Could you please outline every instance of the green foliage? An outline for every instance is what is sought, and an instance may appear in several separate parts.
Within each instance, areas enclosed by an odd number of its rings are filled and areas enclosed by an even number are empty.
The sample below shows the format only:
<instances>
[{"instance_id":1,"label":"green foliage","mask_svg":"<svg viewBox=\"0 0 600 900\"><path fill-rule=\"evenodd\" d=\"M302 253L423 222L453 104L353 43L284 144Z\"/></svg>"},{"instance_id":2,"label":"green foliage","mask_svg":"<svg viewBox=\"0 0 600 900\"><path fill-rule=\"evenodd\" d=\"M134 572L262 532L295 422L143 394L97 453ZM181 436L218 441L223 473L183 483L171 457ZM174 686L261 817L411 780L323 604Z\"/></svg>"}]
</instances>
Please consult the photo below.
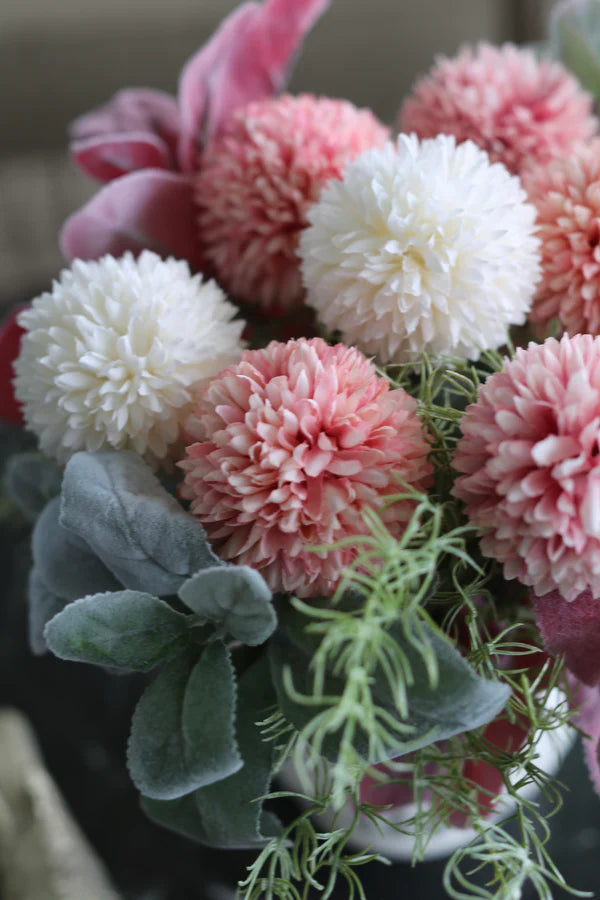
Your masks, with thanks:
<instances>
[{"instance_id":1,"label":"green foliage","mask_svg":"<svg viewBox=\"0 0 600 900\"><path fill-rule=\"evenodd\" d=\"M262 810L262 797L268 792L272 773L274 750L274 743L263 740L259 724L275 700L267 662L263 656L245 671L239 681L238 696L238 714L236 720L236 738L244 765L239 771L225 779L176 800L164 801L142 798L142 808L155 821L210 846L228 848L261 847L281 831L280 825L272 814Z\"/></svg>"},{"instance_id":2,"label":"green foliage","mask_svg":"<svg viewBox=\"0 0 600 900\"><path fill-rule=\"evenodd\" d=\"M127 451L100 451L95 453L81 452L75 454L67 464L63 479L61 521L63 526L86 541L92 550L124 587L163 596L174 594L188 577L205 567L220 565L207 542L203 528L163 487L147 465L135 453Z\"/></svg>"},{"instance_id":3,"label":"green foliage","mask_svg":"<svg viewBox=\"0 0 600 900\"><path fill-rule=\"evenodd\" d=\"M179 591L179 598L199 616L209 622L217 624L219 637L230 636L250 646L260 645L270 637L278 623L273 609L271 592L261 575L257 571L246 566L220 567L203 569L183 584Z\"/></svg>"},{"instance_id":4,"label":"green foliage","mask_svg":"<svg viewBox=\"0 0 600 900\"><path fill-rule=\"evenodd\" d=\"M550 39L550 49L554 56L562 61L573 73L584 87L593 94L597 101L600 96L600 5L597 0L573 0L569 3L558 5L551 18Z\"/></svg>"},{"instance_id":5,"label":"green foliage","mask_svg":"<svg viewBox=\"0 0 600 900\"><path fill-rule=\"evenodd\" d=\"M39 453L31 451L15 454L9 458L5 467L3 479L6 492L14 501L21 511L30 522L34 522L39 514L49 501L60 493L62 478L62 473L58 466Z\"/></svg>"},{"instance_id":6,"label":"green foliage","mask_svg":"<svg viewBox=\"0 0 600 900\"><path fill-rule=\"evenodd\" d=\"M143 795L156 800L173 800L204 786L225 779L243 766L235 735L236 697L235 675L228 648L221 642L214 642L204 648L199 658L197 651L190 650L169 660L141 697L134 714L128 748L128 768L133 781Z\"/></svg>"},{"instance_id":7,"label":"green foliage","mask_svg":"<svg viewBox=\"0 0 600 900\"><path fill-rule=\"evenodd\" d=\"M177 612L164 602L148 594L125 590L119 592L98 594L86 597L70 604L49 622L45 630L45 636L49 649L61 659L95 664L128 671L150 671L169 657L186 648L189 638L187 617Z\"/></svg>"}]
</instances>

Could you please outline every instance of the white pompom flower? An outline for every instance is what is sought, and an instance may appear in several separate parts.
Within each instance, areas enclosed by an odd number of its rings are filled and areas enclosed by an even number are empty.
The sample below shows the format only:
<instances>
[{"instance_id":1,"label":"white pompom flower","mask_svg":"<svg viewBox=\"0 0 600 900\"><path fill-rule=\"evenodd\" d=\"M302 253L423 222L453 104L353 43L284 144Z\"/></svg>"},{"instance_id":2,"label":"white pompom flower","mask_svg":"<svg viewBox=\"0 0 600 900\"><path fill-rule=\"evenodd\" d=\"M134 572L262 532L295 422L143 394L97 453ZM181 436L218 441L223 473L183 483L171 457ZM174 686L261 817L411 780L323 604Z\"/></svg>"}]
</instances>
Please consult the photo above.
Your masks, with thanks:
<instances>
[{"instance_id":1,"label":"white pompom flower","mask_svg":"<svg viewBox=\"0 0 600 900\"><path fill-rule=\"evenodd\" d=\"M41 450L63 463L76 451L106 448L133 449L154 464L166 458L181 436L181 426L195 397L218 372L238 361L244 346L240 338L244 323L233 319L237 311L214 281L203 282L200 275L192 276L186 261L164 259L146 250L136 259L129 252L118 260L109 255L92 262L77 260L53 284L52 291L42 294L18 318L25 331L15 369L15 394L23 406L26 426L38 436Z\"/></svg>"},{"instance_id":2,"label":"white pompom flower","mask_svg":"<svg viewBox=\"0 0 600 900\"><path fill-rule=\"evenodd\" d=\"M436 358L447 356L476 360L482 351L505 343L507 326L525 322L540 273L539 241L535 235L535 209L527 201L519 180L500 163L491 164L486 153L468 141L457 146L453 137L444 135L420 142L414 135L400 135L396 143L388 142L384 148L368 150L347 166L341 181L330 180L308 214L310 225L301 236L300 253L308 303L316 309L319 319L330 332L340 332L343 341L377 357L381 363L406 363L424 351Z\"/></svg>"}]
</instances>

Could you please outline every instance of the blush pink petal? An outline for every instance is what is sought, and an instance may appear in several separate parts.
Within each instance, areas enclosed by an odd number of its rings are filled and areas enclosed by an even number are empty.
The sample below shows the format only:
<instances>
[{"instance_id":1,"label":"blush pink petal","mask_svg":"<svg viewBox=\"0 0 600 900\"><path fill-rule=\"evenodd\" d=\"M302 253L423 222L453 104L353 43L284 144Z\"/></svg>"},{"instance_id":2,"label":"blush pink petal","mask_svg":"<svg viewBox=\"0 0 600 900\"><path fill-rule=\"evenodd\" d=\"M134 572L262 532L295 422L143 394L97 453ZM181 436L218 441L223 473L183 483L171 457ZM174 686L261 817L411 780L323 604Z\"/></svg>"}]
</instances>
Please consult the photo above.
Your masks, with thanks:
<instances>
[{"instance_id":1,"label":"blush pink petal","mask_svg":"<svg viewBox=\"0 0 600 900\"><path fill-rule=\"evenodd\" d=\"M333 593L344 570L355 558L356 548L326 549L343 538L367 533L363 513L367 508L378 509L399 490L399 479L421 490L429 483L432 468L427 459L429 449L416 414L416 402L402 390L390 391L387 379L378 377L375 368L359 351L339 345L332 347L319 338L270 344L265 350L246 351L237 367L225 371L212 382L191 415L186 428L191 442L180 465L185 473L180 495L191 502L191 512L201 520L215 549L224 560L257 568L274 591L294 592L302 597ZM397 503L381 512L392 536L401 535L414 505ZM348 449L344 438L349 426L362 435L361 442Z\"/></svg>"},{"instance_id":2,"label":"blush pink petal","mask_svg":"<svg viewBox=\"0 0 600 900\"><path fill-rule=\"evenodd\" d=\"M119 134L88 138L74 141L71 147L72 156L77 165L90 177L106 182L140 169L151 168L171 169L171 159L169 149L163 140L154 135L141 132L131 132L123 135Z\"/></svg>"},{"instance_id":3,"label":"blush pink petal","mask_svg":"<svg viewBox=\"0 0 600 900\"><path fill-rule=\"evenodd\" d=\"M570 705L577 710L573 722L585 733L584 742L584 754L590 777L596 791L600 795L600 687L596 686L592 687L584 685L572 677L570 681L571 692Z\"/></svg>"},{"instance_id":4,"label":"blush pink petal","mask_svg":"<svg viewBox=\"0 0 600 900\"><path fill-rule=\"evenodd\" d=\"M201 261L197 238L192 186L185 176L155 169L148 169L130 174L107 184L84 206L68 219L61 233L61 247L66 258L96 259L106 254L118 257L128 250L137 254L143 249L150 249L162 255L186 259L195 268L200 267Z\"/></svg>"},{"instance_id":5,"label":"blush pink petal","mask_svg":"<svg viewBox=\"0 0 600 900\"><path fill-rule=\"evenodd\" d=\"M251 101L271 96L283 89L292 62L304 36L327 7L330 0L266 0L262 3L244 3L225 20L212 38L186 65L180 78L179 101L181 116L181 131L179 147L179 163L185 173L196 169L203 148L218 134L233 111Z\"/></svg>"},{"instance_id":6,"label":"blush pink petal","mask_svg":"<svg viewBox=\"0 0 600 900\"><path fill-rule=\"evenodd\" d=\"M454 58L439 57L430 73L417 82L400 112L399 125L402 131L415 133L421 138L429 138L441 133L454 135L458 142L471 140L487 152L492 161L502 162L510 171L519 174L532 162L546 163L553 158L566 156L577 143L588 139L597 131L597 123L592 113L592 98L560 63L537 59L533 51L508 44L498 47L483 42L474 47L466 47Z\"/></svg>"},{"instance_id":7,"label":"blush pink petal","mask_svg":"<svg viewBox=\"0 0 600 900\"><path fill-rule=\"evenodd\" d=\"M102 137L111 145L117 140L131 141L139 145L145 143L154 148L161 147L161 156L167 164L160 167L171 168L175 167L175 155L179 131L179 114L175 98L168 94L157 90L131 88L120 91L107 103L76 119L70 127L71 147L75 160L87 174L94 178L108 180L140 167L138 159L132 158L133 165L128 168L121 167L101 169L99 162L102 158ZM94 138L97 142L95 154L80 152L86 148L92 148ZM107 148L108 163L115 151Z\"/></svg>"},{"instance_id":8,"label":"blush pink petal","mask_svg":"<svg viewBox=\"0 0 600 900\"><path fill-rule=\"evenodd\" d=\"M493 374L479 390L478 401L467 408L461 423L462 437L457 446L453 465L460 474L453 493L465 503L468 518L482 531L481 551L503 564L505 578L517 578L539 597L538 616L546 596L557 590L570 605L586 590L600 598L600 518L597 511L600 492L600 339L589 335L564 336L560 342L553 339L518 349L513 360L506 361L501 372ZM553 606L548 619L557 624ZM577 612L573 610L571 624L575 627Z\"/></svg>"}]
</instances>

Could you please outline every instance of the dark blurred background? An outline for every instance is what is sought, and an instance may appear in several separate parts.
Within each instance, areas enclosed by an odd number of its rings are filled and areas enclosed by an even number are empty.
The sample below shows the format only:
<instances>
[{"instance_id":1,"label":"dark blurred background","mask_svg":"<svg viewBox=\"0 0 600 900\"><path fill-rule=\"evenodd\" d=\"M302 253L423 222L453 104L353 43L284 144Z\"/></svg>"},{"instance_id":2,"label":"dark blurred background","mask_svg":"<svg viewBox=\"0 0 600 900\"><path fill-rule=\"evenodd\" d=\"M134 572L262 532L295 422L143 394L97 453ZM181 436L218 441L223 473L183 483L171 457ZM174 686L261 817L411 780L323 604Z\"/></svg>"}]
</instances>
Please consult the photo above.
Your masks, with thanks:
<instances>
[{"instance_id":1,"label":"dark blurred background","mask_svg":"<svg viewBox=\"0 0 600 900\"><path fill-rule=\"evenodd\" d=\"M66 154L66 127L71 119L128 85L152 86L174 92L180 68L237 0L103 0L1 0L0 19L0 310L24 301L47 286L62 264L56 238L61 223L94 189L72 166ZM124 752L129 719L142 685L131 679L112 678L98 671L31 656L27 648L24 590L29 551L27 533L19 523L5 521L0 539L2 581L0 607L0 705L15 705L31 717L49 768L90 840L108 866L117 889L128 900L225 900L252 856L207 851L153 826L143 817L125 771ZM550 0L333 0L331 9L308 38L290 88L347 97L360 105L371 105L381 118L390 122L413 79L428 69L436 53L454 53L461 43L479 40L523 42L542 39ZM564 808L554 820L551 854L568 881L578 888L600 892L600 800L593 793L577 745L561 773L568 789ZM443 898L440 862L418 866L367 867L364 884L368 900ZM0 434L3 457L18 437L6 431ZM335 896L341 900L348 895L343 887ZM537 896L533 891L524 893L524 900Z\"/></svg>"}]
</instances>

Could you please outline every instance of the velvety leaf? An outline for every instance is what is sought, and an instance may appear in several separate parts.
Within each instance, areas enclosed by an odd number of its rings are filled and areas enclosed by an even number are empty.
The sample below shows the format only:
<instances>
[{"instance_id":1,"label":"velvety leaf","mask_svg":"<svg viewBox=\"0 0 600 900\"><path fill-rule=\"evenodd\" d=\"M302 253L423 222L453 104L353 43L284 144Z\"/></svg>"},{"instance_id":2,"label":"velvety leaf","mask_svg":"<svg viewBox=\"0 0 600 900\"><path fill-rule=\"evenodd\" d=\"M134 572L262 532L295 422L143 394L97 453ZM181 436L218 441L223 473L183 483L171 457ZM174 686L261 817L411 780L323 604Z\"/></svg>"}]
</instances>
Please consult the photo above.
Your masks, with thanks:
<instances>
[{"instance_id":1,"label":"velvety leaf","mask_svg":"<svg viewBox=\"0 0 600 900\"><path fill-rule=\"evenodd\" d=\"M328 0L266 0L262 3L244 3L230 14L206 45L186 64L180 79L179 100L181 119L181 136L178 160L184 172L195 171L201 151L219 132L234 110L252 101L273 96L283 88L293 60L305 35L328 5Z\"/></svg>"},{"instance_id":2,"label":"velvety leaf","mask_svg":"<svg viewBox=\"0 0 600 900\"><path fill-rule=\"evenodd\" d=\"M219 561L211 551L203 528L163 487L147 465L136 454L126 451L100 451L95 453L79 452L70 459L65 470L62 495L61 524L77 535L84 536L90 547L125 587L162 596L175 593L188 576L205 567L218 565Z\"/></svg>"},{"instance_id":3,"label":"velvety leaf","mask_svg":"<svg viewBox=\"0 0 600 900\"><path fill-rule=\"evenodd\" d=\"M48 588L35 567L30 570L28 585L28 628L29 644L32 652L36 655L41 655L46 653L48 649L44 636L44 630L47 623L64 608L69 601L57 596Z\"/></svg>"},{"instance_id":4,"label":"velvety leaf","mask_svg":"<svg viewBox=\"0 0 600 900\"><path fill-rule=\"evenodd\" d=\"M122 586L92 551L89 546L80 536L61 526L59 519L60 505L60 498L56 497L47 504L38 518L33 531L32 540L32 551L34 564L39 581L44 583L47 589L63 600L69 602L80 598L88 594L117 590Z\"/></svg>"},{"instance_id":5,"label":"velvety leaf","mask_svg":"<svg viewBox=\"0 0 600 900\"><path fill-rule=\"evenodd\" d=\"M132 671L150 671L178 650L185 650L189 640L187 617L175 611L166 603L148 594L126 590L113 593L105 593L88 596L70 604L47 624L45 631L46 642L54 654L62 659L89 663Z\"/></svg>"},{"instance_id":6,"label":"velvety leaf","mask_svg":"<svg viewBox=\"0 0 600 900\"><path fill-rule=\"evenodd\" d=\"M143 169L114 180L105 186L67 220L62 230L60 239L62 251L68 260L78 258L89 260L108 254L118 257L128 250L136 254L149 248L164 257L173 256L187 260L193 268L201 268L202 259L200 252L192 183L189 178L180 174L159 169Z\"/></svg>"},{"instance_id":7,"label":"velvety leaf","mask_svg":"<svg viewBox=\"0 0 600 900\"><path fill-rule=\"evenodd\" d=\"M263 657L245 672L239 683L236 731L239 745L244 764L241 770L227 778L174 801L160 801L142 798L142 806L150 818L162 825L210 846L229 849L262 846L270 836L280 833L280 825L272 814L263 812L258 799L267 793L270 785L273 756L273 743L264 741L256 724L265 718L276 701L266 659Z\"/></svg>"},{"instance_id":8,"label":"velvety leaf","mask_svg":"<svg viewBox=\"0 0 600 900\"><path fill-rule=\"evenodd\" d=\"M368 759L372 763L378 763L478 727L494 719L505 705L510 695L510 689L504 684L481 679L452 645L432 632L428 635L436 653L440 680L435 688L430 687L428 675L420 656L398 628L394 632L395 639L409 659L415 682L407 688L409 718L402 719L396 709L385 675L379 669L374 672L373 692L379 705L399 721L411 726L412 730L381 759ZM312 695L312 674L309 668L311 654L307 652L307 638L298 638L298 612L280 605L279 609L281 629L269 645L269 659L280 706L285 716L296 728L301 729L325 707L303 704L290 698L285 688L284 671L290 669L295 690L304 695ZM345 684L340 678L329 676L323 692L330 696L341 696ZM339 738L334 732L325 743L324 750L329 759L336 759ZM368 754L368 735L358 732L355 747L366 758ZM289 620L291 632L284 631Z\"/></svg>"},{"instance_id":9,"label":"velvety leaf","mask_svg":"<svg viewBox=\"0 0 600 900\"><path fill-rule=\"evenodd\" d=\"M73 142L71 150L74 159L78 166L91 177L104 181L109 181L140 169L149 168L169 169L171 161L168 146L157 136L140 132L132 132L124 135L115 134L78 140Z\"/></svg>"},{"instance_id":10,"label":"velvety leaf","mask_svg":"<svg viewBox=\"0 0 600 900\"><path fill-rule=\"evenodd\" d=\"M583 592L573 602L568 602L555 590L544 596L535 598L535 615L546 650L555 655L564 654L567 667L579 679L586 684L593 685L600 683L600 600L593 597L590 591Z\"/></svg>"},{"instance_id":11,"label":"velvety leaf","mask_svg":"<svg viewBox=\"0 0 600 900\"><path fill-rule=\"evenodd\" d=\"M4 473L4 483L6 490L24 514L30 521L34 521L49 501L60 493L62 478L62 473L58 466L39 453L35 452L26 452L12 456L7 462Z\"/></svg>"},{"instance_id":12,"label":"velvety leaf","mask_svg":"<svg viewBox=\"0 0 600 900\"><path fill-rule=\"evenodd\" d=\"M102 172L97 166L102 154L93 157L88 154L81 155L77 152L83 143L102 138L130 139L135 134L138 142L142 141L148 145L162 146L161 156L169 169L174 166L179 126L179 114L175 98L164 92L149 89L129 88L120 91L107 103L85 114L74 121L69 128L75 159L85 172L95 178L106 180L117 177L138 167L139 160L123 158L115 170L109 168Z\"/></svg>"},{"instance_id":13,"label":"velvety leaf","mask_svg":"<svg viewBox=\"0 0 600 900\"><path fill-rule=\"evenodd\" d=\"M255 570L246 566L221 566L204 569L183 584L179 591L179 597L191 609L200 616L220 626L220 631L250 646L262 644L270 637L274 630L277 622L272 603L272 594L261 575Z\"/></svg>"},{"instance_id":14,"label":"velvety leaf","mask_svg":"<svg viewBox=\"0 0 600 900\"><path fill-rule=\"evenodd\" d=\"M219 641L205 647L198 661L191 651L169 661L143 694L134 713L128 749L128 764L132 779L142 794L153 799L172 800L213 782L220 781L240 769L242 763L235 738L236 690L233 668L227 648Z\"/></svg>"}]
</instances>

